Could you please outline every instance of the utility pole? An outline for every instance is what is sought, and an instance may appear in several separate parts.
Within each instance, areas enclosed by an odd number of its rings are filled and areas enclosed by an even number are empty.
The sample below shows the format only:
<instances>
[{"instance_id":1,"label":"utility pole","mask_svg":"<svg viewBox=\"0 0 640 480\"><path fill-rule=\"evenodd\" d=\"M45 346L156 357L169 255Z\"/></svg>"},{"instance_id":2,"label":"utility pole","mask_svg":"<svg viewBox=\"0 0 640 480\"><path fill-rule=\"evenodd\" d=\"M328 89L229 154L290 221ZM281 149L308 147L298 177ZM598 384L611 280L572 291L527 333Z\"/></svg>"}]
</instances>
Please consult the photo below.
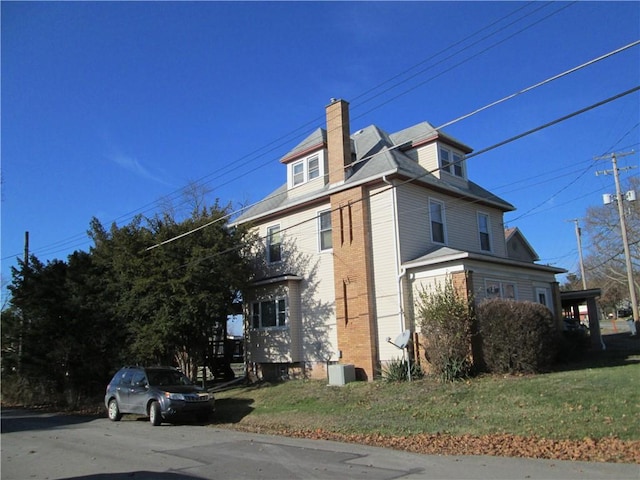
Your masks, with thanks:
<instances>
[{"instance_id":1,"label":"utility pole","mask_svg":"<svg viewBox=\"0 0 640 480\"><path fill-rule=\"evenodd\" d=\"M636 152L633 151L615 154L614 153L596 158L596 160L600 159L611 158L613 168L612 171L606 171L600 172L606 174L613 173L616 187L616 198L620 220L620 224L623 244L626 264L629 291L634 323L638 322L640 318L638 311L638 305L635 288L631 259L627 234L626 221L624 213L623 198L620 186L619 175L619 170L617 164L617 158L630 155ZM633 195L627 195L631 198L635 199L635 194Z\"/></svg>"},{"instance_id":2,"label":"utility pole","mask_svg":"<svg viewBox=\"0 0 640 480\"><path fill-rule=\"evenodd\" d=\"M25 331L25 323L24 314L23 310L20 314L20 327L18 343L18 371L21 372L22 370L23 356L23 339ZM29 232L25 230L24 243L23 275L23 281L25 284L28 275L29 253Z\"/></svg>"},{"instance_id":3,"label":"utility pole","mask_svg":"<svg viewBox=\"0 0 640 480\"><path fill-rule=\"evenodd\" d=\"M579 257L580 269L582 281L583 289L586 290L587 288L585 272L584 268L582 248L581 235L581 230L579 226L579 219L569 220L574 222L575 226L575 230L577 241Z\"/></svg>"},{"instance_id":4,"label":"utility pole","mask_svg":"<svg viewBox=\"0 0 640 480\"><path fill-rule=\"evenodd\" d=\"M29 231L25 231L24 256L24 264L25 272L28 267L29 259Z\"/></svg>"}]
</instances>

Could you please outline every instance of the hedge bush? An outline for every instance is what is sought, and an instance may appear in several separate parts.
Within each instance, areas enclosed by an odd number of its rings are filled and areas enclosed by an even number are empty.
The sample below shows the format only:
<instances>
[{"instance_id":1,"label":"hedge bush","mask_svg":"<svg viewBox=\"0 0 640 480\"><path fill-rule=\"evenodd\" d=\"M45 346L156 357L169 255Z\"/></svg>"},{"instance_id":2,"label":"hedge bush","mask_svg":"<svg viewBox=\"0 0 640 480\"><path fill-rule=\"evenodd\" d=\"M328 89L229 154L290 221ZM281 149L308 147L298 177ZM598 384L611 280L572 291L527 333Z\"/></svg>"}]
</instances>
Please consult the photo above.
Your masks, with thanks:
<instances>
[{"instance_id":1,"label":"hedge bush","mask_svg":"<svg viewBox=\"0 0 640 480\"><path fill-rule=\"evenodd\" d=\"M471 342L472 314L471 303L464 295L456 290L450 277L443 284L439 283L429 289L423 289L419 294L417 320L423 334L426 338L425 356L432 368L432 373L440 377L444 381L451 381L468 376L472 369L471 352Z\"/></svg>"},{"instance_id":2,"label":"hedge bush","mask_svg":"<svg viewBox=\"0 0 640 480\"><path fill-rule=\"evenodd\" d=\"M503 299L490 299L482 302L477 308L476 313L484 363L489 372L498 373L536 373L548 371L556 358L558 346L558 337L553 315L548 308L541 304Z\"/></svg>"}]
</instances>

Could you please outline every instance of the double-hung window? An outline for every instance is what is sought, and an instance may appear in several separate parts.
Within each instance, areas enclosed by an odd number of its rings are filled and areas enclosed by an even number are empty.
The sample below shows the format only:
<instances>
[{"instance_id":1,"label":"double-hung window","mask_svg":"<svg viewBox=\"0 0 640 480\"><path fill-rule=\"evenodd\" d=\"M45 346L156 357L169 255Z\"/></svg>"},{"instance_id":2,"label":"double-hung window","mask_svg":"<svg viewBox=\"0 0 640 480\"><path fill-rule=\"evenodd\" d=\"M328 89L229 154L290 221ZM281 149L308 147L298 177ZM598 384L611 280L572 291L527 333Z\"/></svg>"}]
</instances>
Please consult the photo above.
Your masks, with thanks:
<instances>
[{"instance_id":1,"label":"double-hung window","mask_svg":"<svg viewBox=\"0 0 640 480\"><path fill-rule=\"evenodd\" d=\"M516 284L512 282L508 282L497 280L489 280L489 279L485 281L486 297L489 298L502 298L515 300L517 297L517 293Z\"/></svg>"},{"instance_id":2,"label":"double-hung window","mask_svg":"<svg viewBox=\"0 0 640 480\"><path fill-rule=\"evenodd\" d=\"M305 165L303 161L297 163L292 166L293 184L295 186L301 184L305 182L305 168L304 170Z\"/></svg>"},{"instance_id":3,"label":"double-hung window","mask_svg":"<svg viewBox=\"0 0 640 480\"><path fill-rule=\"evenodd\" d=\"M267 233L267 259L269 263L273 263L278 262L282 260L281 241L281 236L280 229L279 225L268 228Z\"/></svg>"},{"instance_id":4,"label":"double-hung window","mask_svg":"<svg viewBox=\"0 0 640 480\"><path fill-rule=\"evenodd\" d=\"M319 213L318 216L319 246L321 252L332 248L332 231L331 214L331 210L327 210Z\"/></svg>"},{"instance_id":5,"label":"double-hung window","mask_svg":"<svg viewBox=\"0 0 640 480\"><path fill-rule=\"evenodd\" d=\"M444 205L442 202L436 200L430 199L429 202L430 219L431 231L431 238L434 243L444 244L446 243L445 234L445 228Z\"/></svg>"},{"instance_id":6,"label":"double-hung window","mask_svg":"<svg viewBox=\"0 0 640 480\"><path fill-rule=\"evenodd\" d=\"M463 159L462 155L454 151L442 147L439 149L440 155L440 166L441 170L458 177L463 177L463 164L462 166Z\"/></svg>"},{"instance_id":7,"label":"double-hung window","mask_svg":"<svg viewBox=\"0 0 640 480\"><path fill-rule=\"evenodd\" d=\"M314 155L307 160L308 180L314 179L318 177L320 173L319 164L319 155Z\"/></svg>"},{"instance_id":8,"label":"double-hung window","mask_svg":"<svg viewBox=\"0 0 640 480\"><path fill-rule=\"evenodd\" d=\"M295 163L291 167L291 186L297 186L319 177L321 173L320 157L318 153Z\"/></svg>"},{"instance_id":9,"label":"double-hung window","mask_svg":"<svg viewBox=\"0 0 640 480\"><path fill-rule=\"evenodd\" d=\"M480 244L481 251L491 251L491 247L490 224L489 215L482 213L478 213L477 217L478 221L478 228Z\"/></svg>"},{"instance_id":10,"label":"double-hung window","mask_svg":"<svg viewBox=\"0 0 640 480\"><path fill-rule=\"evenodd\" d=\"M286 309L286 298L276 298L252 303L251 313L252 321L252 328L256 329L260 329L280 327L285 327L287 314Z\"/></svg>"}]
</instances>

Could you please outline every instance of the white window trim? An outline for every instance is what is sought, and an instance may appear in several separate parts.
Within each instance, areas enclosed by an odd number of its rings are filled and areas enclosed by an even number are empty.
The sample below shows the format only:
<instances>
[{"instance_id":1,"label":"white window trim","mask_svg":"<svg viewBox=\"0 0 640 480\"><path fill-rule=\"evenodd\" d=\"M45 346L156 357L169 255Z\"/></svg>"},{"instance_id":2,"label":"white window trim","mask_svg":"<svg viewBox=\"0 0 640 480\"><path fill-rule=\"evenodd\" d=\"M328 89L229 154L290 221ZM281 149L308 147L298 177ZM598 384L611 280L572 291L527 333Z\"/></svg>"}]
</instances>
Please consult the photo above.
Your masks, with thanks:
<instances>
[{"instance_id":1,"label":"white window trim","mask_svg":"<svg viewBox=\"0 0 640 480\"><path fill-rule=\"evenodd\" d=\"M321 222L321 215L328 213L331 215L331 209L324 209L317 211L317 223L318 231L317 238L318 248L318 252L323 253L330 252L334 249L332 246L328 248L322 249L322 234L323 232ZM331 230L331 232L333 228L333 224Z\"/></svg>"},{"instance_id":2,"label":"white window trim","mask_svg":"<svg viewBox=\"0 0 640 480\"><path fill-rule=\"evenodd\" d=\"M485 291L484 291L486 298L503 298L516 300L519 298L518 291L517 283L514 281L510 281L502 280L491 278L486 278L485 281ZM509 292L509 287L513 287L513 297L507 296L508 290ZM492 289L497 285L497 290Z\"/></svg>"},{"instance_id":3,"label":"white window trim","mask_svg":"<svg viewBox=\"0 0 640 480\"><path fill-rule=\"evenodd\" d=\"M446 214L445 209L445 203L442 201L435 198L429 198L428 202L429 208L429 226L431 242L435 244L442 245L447 245L448 241L447 230ZM443 242L441 242L434 240L433 224L431 216L431 205L432 203L440 205L441 209L440 209L442 217L443 233Z\"/></svg>"},{"instance_id":4,"label":"white window trim","mask_svg":"<svg viewBox=\"0 0 640 480\"><path fill-rule=\"evenodd\" d=\"M480 250L483 252L493 252L493 240L491 224L491 218L488 212L478 211L477 216L478 238ZM489 249L482 249L482 233L481 228L481 224L480 217L486 217L487 221L487 232L489 244Z\"/></svg>"},{"instance_id":5,"label":"white window trim","mask_svg":"<svg viewBox=\"0 0 640 480\"><path fill-rule=\"evenodd\" d=\"M437 155L438 153L438 164L441 172L444 172L454 177L459 178L466 179L465 155L458 151L446 146L439 145ZM442 151L446 151L449 155L449 165L445 168L442 157ZM456 161L460 168L460 176L455 173ZM454 156L458 156L461 161L454 160Z\"/></svg>"},{"instance_id":6,"label":"white window trim","mask_svg":"<svg viewBox=\"0 0 640 480\"><path fill-rule=\"evenodd\" d=\"M255 330L280 330L289 328L289 303L286 296L280 296L272 298L265 298L251 302L250 319L250 329ZM276 312L276 326L262 326L262 314L261 309L264 302L272 302L275 304ZM284 302L284 317L285 315L284 325L277 325L279 315L278 304L282 299ZM260 311L257 313L259 326L257 327L254 326L254 318L256 315L254 308L257 304Z\"/></svg>"},{"instance_id":7,"label":"white window trim","mask_svg":"<svg viewBox=\"0 0 640 480\"><path fill-rule=\"evenodd\" d=\"M281 228L279 224L275 225L267 226L266 242L266 247L267 263L272 264L278 263L282 261L282 233ZM271 260L271 239L272 235L271 230L277 228L280 239L279 243L280 247L280 259L276 260Z\"/></svg>"},{"instance_id":8,"label":"white window trim","mask_svg":"<svg viewBox=\"0 0 640 480\"><path fill-rule=\"evenodd\" d=\"M535 302L539 303L546 306L548 308L553 312L553 308L551 298L551 292L550 288L542 287L536 287L535 290L535 296L536 294ZM544 294L545 298L545 303L540 302L540 294Z\"/></svg>"},{"instance_id":9,"label":"white window trim","mask_svg":"<svg viewBox=\"0 0 640 480\"><path fill-rule=\"evenodd\" d=\"M296 161L289 164L288 167L288 188L293 188L298 187L325 175L324 161L325 157L324 150L320 150ZM313 178L309 178L309 162L317 158L318 165L318 175ZM294 180L294 168L299 165L303 165L302 181L295 183Z\"/></svg>"},{"instance_id":10,"label":"white window trim","mask_svg":"<svg viewBox=\"0 0 640 480\"><path fill-rule=\"evenodd\" d=\"M306 174L305 169L306 171L305 161L303 160L293 163L291 167L291 182L292 186L297 186L302 184L306 182ZM297 166L302 166L302 172L301 170L302 177L301 181L297 183L296 182L296 170L295 172Z\"/></svg>"}]
</instances>

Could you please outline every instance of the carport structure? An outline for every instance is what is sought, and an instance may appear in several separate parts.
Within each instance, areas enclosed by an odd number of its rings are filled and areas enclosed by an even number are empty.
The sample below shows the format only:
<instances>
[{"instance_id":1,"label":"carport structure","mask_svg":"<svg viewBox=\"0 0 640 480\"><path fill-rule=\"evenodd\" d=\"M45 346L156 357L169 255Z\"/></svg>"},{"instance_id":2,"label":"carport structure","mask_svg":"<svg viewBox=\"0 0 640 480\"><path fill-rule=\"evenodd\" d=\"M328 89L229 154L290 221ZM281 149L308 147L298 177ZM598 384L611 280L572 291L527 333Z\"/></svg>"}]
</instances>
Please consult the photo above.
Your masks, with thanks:
<instances>
[{"instance_id":1,"label":"carport structure","mask_svg":"<svg viewBox=\"0 0 640 480\"><path fill-rule=\"evenodd\" d=\"M601 295L601 289L588 289L586 290L566 291L560 292L563 314L565 317L569 316L578 319L580 318L579 307L586 304L588 318L591 343L592 350L604 350L605 346L602 340L600 329L600 316L597 300Z\"/></svg>"}]
</instances>

